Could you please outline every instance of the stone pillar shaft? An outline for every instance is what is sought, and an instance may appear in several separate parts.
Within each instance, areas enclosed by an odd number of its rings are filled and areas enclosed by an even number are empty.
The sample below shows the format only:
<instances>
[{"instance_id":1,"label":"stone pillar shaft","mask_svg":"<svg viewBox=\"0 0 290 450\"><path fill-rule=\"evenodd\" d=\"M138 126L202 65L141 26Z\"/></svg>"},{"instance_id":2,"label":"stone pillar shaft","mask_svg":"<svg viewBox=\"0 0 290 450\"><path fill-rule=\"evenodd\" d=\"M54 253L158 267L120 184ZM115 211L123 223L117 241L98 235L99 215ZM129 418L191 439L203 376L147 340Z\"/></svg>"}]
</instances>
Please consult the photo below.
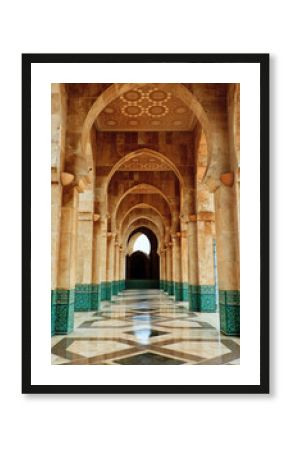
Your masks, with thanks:
<instances>
[{"instance_id":1,"label":"stone pillar shaft","mask_svg":"<svg viewBox=\"0 0 290 450\"><path fill-rule=\"evenodd\" d=\"M55 292L56 300L56 319L55 330L56 334L66 334L73 330L74 322L74 307L76 272L77 246L77 227L78 191L74 188L64 194L64 205L61 210L61 225L58 276L57 288Z\"/></svg>"},{"instance_id":2,"label":"stone pillar shaft","mask_svg":"<svg viewBox=\"0 0 290 450\"><path fill-rule=\"evenodd\" d=\"M239 335L239 325L240 312L239 308L240 294L239 265L238 240L237 208L234 187L226 186L222 184L215 193L216 223L217 264L218 268L219 292L219 302L221 331L228 335Z\"/></svg>"},{"instance_id":3,"label":"stone pillar shaft","mask_svg":"<svg viewBox=\"0 0 290 450\"><path fill-rule=\"evenodd\" d=\"M60 237L61 213L61 207L62 189L60 183L51 183L51 334L54 335L55 333L56 311L56 290L57 286L58 266L59 255Z\"/></svg>"},{"instance_id":4,"label":"stone pillar shaft","mask_svg":"<svg viewBox=\"0 0 290 450\"><path fill-rule=\"evenodd\" d=\"M189 290L189 308L194 311L198 310L197 303L197 297L198 275L198 263L197 240L197 222L190 221L188 224L188 248L189 252L188 265L189 270L188 274Z\"/></svg>"},{"instance_id":5,"label":"stone pillar shaft","mask_svg":"<svg viewBox=\"0 0 290 450\"><path fill-rule=\"evenodd\" d=\"M125 253L123 249L120 249L119 260L120 258L119 265L119 270L120 274L119 277L119 289L121 290L125 289Z\"/></svg>"},{"instance_id":6,"label":"stone pillar shaft","mask_svg":"<svg viewBox=\"0 0 290 450\"><path fill-rule=\"evenodd\" d=\"M94 284L95 273L95 266L94 261L96 248L96 244L94 234L95 226L94 228L93 213L91 212L79 212L78 229L78 235L77 282L75 289L75 311L83 311L96 310L99 306L97 285Z\"/></svg>"},{"instance_id":7,"label":"stone pillar shaft","mask_svg":"<svg viewBox=\"0 0 290 450\"><path fill-rule=\"evenodd\" d=\"M181 256L181 269L182 291L182 300L187 301L188 299L188 250L187 229L187 225L184 223L182 223L182 227L180 240Z\"/></svg>"},{"instance_id":8,"label":"stone pillar shaft","mask_svg":"<svg viewBox=\"0 0 290 450\"><path fill-rule=\"evenodd\" d=\"M114 237L111 233L107 235L107 251L106 272L106 300L111 300L112 294L112 284L114 277L114 258L115 242Z\"/></svg>"},{"instance_id":9,"label":"stone pillar shaft","mask_svg":"<svg viewBox=\"0 0 290 450\"><path fill-rule=\"evenodd\" d=\"M170 296L171 294L172 296L172 282L171 269L172 265L171 260L171 250L169 246L166 249L166 290Z\"/></svg>"},{"instance_id":10,"label":"stone pillar shaft","mask_svg":"<svg viewBox=\"0 0 290 450\"><path fill-rule=\"evenodd\" d=\"M117 295L119 291L119 272L120 252L120 247L118 243L119 242L115 242L114 251L114 276L112 289L113 293L113 295Z\"/></svg>"},{"instance_id":11,"label":"stone pillar shaft","mask_svg":"<svg viewBox=\"0 0 290 450\"><path fill-rule=\"evenodd\" d=\"M181 260L180 241L178 237L173 237L172 240L173 245L172 246L172 276L174 289L174 293L176 301L181 301L182 299L182 290L181 269Z\"/></svg>"},{"instance_id":12,"label":"stone pillar shaft","mask_svg":"<svg viewBox=\"0 0 290 450\"><path fill-rule=\"evenodd\" d=\"M198 289L198 311L205 312L216 312L216 295L214 269L214 252L213 243L212 222L209 220L201 220L203 219L197 221L198 258L198 272L199 276Z\"/></svg>"}]
</instances>

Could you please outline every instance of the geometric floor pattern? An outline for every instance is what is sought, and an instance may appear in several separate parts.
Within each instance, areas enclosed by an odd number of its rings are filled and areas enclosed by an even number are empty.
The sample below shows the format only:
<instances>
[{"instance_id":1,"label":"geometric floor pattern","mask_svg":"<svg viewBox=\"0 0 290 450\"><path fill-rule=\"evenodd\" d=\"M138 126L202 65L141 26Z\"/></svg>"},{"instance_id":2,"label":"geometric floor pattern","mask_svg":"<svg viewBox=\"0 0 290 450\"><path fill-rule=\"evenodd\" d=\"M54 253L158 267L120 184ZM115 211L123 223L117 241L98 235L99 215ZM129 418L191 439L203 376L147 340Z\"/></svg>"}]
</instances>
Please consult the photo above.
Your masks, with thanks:
<instances>
[{"instance_id":1,"label":"geometric floor pattern","mask_svg":"<svg viewBox=\"0 0 290 450\"><path fill-rule=\"evenodd\" d=\"M188 304L184 302L177 302L162 291L156 290L127 290L114 297L112 302L103 302L101 311L95 312L75 312L75 329L69 336L52 336L52 364L75 365L101 365L105 364L114 365L201 365L240 364L240 351L239 338L223 336L219 331L219 313L198 313L188 311Z\"/></svg>"}]
</instances>

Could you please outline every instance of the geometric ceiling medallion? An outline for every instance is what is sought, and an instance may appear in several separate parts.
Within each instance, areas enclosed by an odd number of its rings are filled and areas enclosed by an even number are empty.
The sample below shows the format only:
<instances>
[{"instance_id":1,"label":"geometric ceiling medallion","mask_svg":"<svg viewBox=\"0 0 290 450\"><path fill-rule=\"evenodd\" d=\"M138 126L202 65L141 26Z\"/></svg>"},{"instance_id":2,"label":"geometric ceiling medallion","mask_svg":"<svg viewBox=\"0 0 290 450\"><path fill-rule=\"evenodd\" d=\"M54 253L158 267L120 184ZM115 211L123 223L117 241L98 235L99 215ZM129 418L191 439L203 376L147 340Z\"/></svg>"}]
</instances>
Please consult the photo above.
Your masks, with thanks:
<instances>
[{"instance_id":1,"label":"geometric ceiling medallion","mask_svg":"<svg viewBox=\"0 0 290 450\"><path fill-rule=\"evenodd\" d=\"M140 88L135 88L120 96L120 99L122 103L121 110L122 114L128 117L139 117L143 116L156 117L163 117L167 115L170 110L166 104L172 96L171 92L166 92L158 88L152 88L146 91L145 91Z\"/></svg>"},{"instance_id":2,"label":"geometric ceiling medallion","mask_svg":"<svg viewBox=\"0 0 290 450\"><path fill-rule=\"evenodd\" d=\"M133 90L128 92L123 95L124 99L128 101L129 102L134 102L142 98L142 92L141 92L138 90Z\"/></svg>"},{"instance_id":3,"label":"geometric ceiling medallion","mask_svg":"<svg viewBox=\"0 0 290 450\"><path fill-rule=\"evenodd\" d=\"M149 94L150 101L151 100L156 101L162 101L166 100L167 102L168 98L167 93L163 91L157 89L153 89Z\"/></svg>"},{"instance_id":4,"label":"geometric ceiling medallion","mask_svg":"<svg viewBox=\"0 0 290 450\"><path fill-rule=\"evenodd\" d=\"M164 117L168 112L169 111L167 106L163 106L156 105L149 107L146 111L147 115L151 117Z\"/></svg>"},{"instance_id":5,"label":"geometric ceiling medallion","mask_svg":"<svg viewBox=\"0 0 290 450\"><path fill-rule=\"evenodd\" d=\"M121 109L121 111L125 116L130 117L140 117L143 113L143 109L141 106L135 105L126 105L128 106L123 106Z\"/></svg>"},{"instance_id":6,"label":"geometric ceiling medallion","mask_svg":"<svg viewBox=\"0 0 290 450\"><path fill-rule=\"evenodd\" d=\"M192 131L196 125L196 121L193 112L176 93L174 84L158 83L147 83L140 85L131 85L128 91L118 96L105 107L96 120L96 128L101 131L120 131L124 132L137 131L151 132L164 131Z\"/></svg>"}]
</instances>

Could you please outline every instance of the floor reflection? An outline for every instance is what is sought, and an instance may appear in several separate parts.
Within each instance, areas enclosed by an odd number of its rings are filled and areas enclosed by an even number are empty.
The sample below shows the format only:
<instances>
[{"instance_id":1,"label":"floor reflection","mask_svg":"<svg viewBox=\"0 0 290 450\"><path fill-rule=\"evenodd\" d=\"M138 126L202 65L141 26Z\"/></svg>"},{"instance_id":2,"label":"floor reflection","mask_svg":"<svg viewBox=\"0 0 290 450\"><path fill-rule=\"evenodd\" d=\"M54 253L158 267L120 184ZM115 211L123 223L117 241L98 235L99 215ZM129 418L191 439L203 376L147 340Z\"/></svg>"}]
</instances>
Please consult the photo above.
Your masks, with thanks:
<instances>
[{"instance_id":1,"label":"floor reflection","mask_svg":"<svg viewBox=\"0 0 290 450\"><path fill-rule=\"evenodd\" d=\"M173 298L158 290L131 290L114 297L114 302L103 302L101 311L79 312L75 313L75 331L68 336L53 336L52 341L52 364L81 364L137 365L224 364L236 365L240 363L240 355L239 338L233 338L221 335L219 331L219 317L217 313L204 313L190 312L186 303L175 302Z\"/></svg>"}]
</instances>

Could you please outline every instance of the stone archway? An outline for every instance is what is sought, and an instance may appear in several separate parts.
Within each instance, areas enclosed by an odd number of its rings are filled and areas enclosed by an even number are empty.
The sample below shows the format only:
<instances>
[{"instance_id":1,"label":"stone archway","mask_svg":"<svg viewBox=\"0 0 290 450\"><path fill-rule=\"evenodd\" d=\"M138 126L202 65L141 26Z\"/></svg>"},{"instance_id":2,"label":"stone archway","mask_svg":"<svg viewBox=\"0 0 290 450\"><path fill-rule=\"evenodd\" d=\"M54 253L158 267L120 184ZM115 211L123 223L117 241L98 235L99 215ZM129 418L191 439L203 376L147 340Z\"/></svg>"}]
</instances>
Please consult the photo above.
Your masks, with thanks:
<instances>
[{"instance_id":1,"label":"stone archway","mask_svg":"<svg viewBox=\"0 0 290 450\"><path fill-rule=\"evenodd\" d=\"M145 83L115 83L106 89L96 100L90 109L87 115L82 128L81 143L81 152L87 157L89 161L93 161L93 153L90 139L91 137L90 133L96 118L102 111L107 106L113 101L130 90L136 87L142 87ZM183 102L189 109L193 111L204 131L208 142L209 152L211 154L211 144L212 138L211 133L212 133L208 116L202 104L196 96L180 83L176 83L174 86L174 93L177 97L181 98Z\"/></svg>"}]
</instances>

